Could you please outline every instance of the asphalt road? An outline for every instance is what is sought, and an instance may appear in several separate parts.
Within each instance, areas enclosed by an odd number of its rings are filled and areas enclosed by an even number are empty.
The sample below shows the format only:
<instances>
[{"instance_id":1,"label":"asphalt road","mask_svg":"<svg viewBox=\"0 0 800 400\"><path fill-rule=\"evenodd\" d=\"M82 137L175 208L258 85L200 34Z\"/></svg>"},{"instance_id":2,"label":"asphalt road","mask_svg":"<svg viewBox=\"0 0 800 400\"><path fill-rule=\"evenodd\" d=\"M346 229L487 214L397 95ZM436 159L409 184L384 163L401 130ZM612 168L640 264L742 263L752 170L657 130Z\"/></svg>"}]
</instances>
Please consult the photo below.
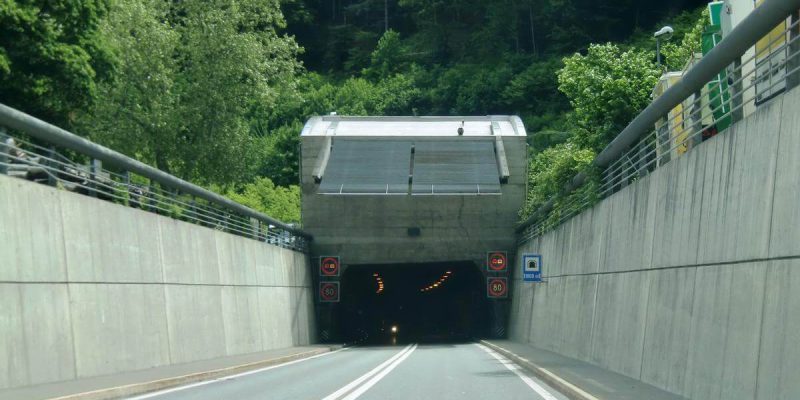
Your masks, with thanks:
<instances>
[{"instance_id":1,"label":"asphalt road","mask_svg":"<svg viewBox=\"0 0 800 400\"><path fill-rule=\"evenodd\" d=\"M435 399L442 400L470 399L502 400L567 400L564 396L518 368L500 355L481 345L473 343L458 344L404 345L380 347L354 347L213 381L193 384L130 398L132 400L216 400L220 399L257 400L275 399L352 400Z\"/></svg>"}]
</instances>

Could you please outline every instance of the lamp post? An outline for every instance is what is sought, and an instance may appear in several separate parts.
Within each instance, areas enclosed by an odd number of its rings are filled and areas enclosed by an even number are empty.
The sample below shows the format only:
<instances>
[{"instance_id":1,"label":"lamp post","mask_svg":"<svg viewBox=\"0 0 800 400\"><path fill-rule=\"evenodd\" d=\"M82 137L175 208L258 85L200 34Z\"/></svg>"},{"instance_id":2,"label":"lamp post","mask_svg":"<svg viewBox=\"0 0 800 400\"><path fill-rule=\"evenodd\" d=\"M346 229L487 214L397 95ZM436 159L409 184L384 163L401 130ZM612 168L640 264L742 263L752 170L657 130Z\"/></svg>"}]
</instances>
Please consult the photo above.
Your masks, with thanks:
<instances>
[{"instance_id":1,"label":"lamp post","mask_svg":"<svg viewBox=\"0 0 800 400\"><path fill-rule=\"evenodd\" d=\"M674 32L673 28L669 26L665 26L653 34L655 38L657 46L657 63L660 68L662 66L661 62L660 45L662 40L667 41L671 38Z\"/></svg>"}]
</instances>

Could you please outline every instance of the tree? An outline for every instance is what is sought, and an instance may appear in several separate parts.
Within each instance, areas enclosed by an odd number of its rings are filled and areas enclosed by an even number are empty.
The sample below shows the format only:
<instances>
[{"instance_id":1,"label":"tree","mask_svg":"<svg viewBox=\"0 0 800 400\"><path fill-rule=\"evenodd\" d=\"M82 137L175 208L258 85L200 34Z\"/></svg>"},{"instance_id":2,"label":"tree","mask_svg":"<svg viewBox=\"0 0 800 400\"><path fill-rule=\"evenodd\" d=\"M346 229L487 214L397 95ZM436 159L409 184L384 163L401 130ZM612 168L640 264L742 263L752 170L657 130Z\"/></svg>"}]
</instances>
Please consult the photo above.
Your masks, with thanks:
<instances>
[{"instance_id":1,"label":"tree","mask_svg":"<svg viewBox=\"0 0 800 400\"><path fill-rule=\"evenodd\" d=\"M298 185L293 185L286 187L276 187L270 179L263 177L258 177L253 182L245 184L237 191L231 190L225 195L235 201L241 204L263 213L271 217L287 223L295 223L300 222L300 191Z\"/></svg>"},{"instance_id":2,"label":"tree","mask_svg":"<svg viewBox=\"0 0 800 400\"><path fill-rule=\"evenodd\" d=\"M298 121L297 122L280 126L272 131L269 135L264 137L263 146L265 150L259 170L259 175L268 177L276 184L282 186L287 186L299 183L299 161L300 133L304 124Z\"/></svg>"},{"instance_id":3,"label":"tree","mask_svg":"<svg viewBox=\"0 0 800 400\"><path fill-rule=\"evenodd\" d=\"M404 59L404 52L399 33L392 30L387 30L379 40L375 49L372 53L370 66L363 71L363 76L376 80L383 79L400 72L407 66Z\"/></svg>"},{"instance_id":4,"label":"tree","mask_svg":"<svg viewBox=\"0 0 800 400\"><path fill-rule=\"evenodd\" d=\"M295 57L298 49L293 40L276 32L284 24L277 0L265 1L252 0L222 1L191 0L180 2L118 0L101 29L122 61L112 82L99 88L100 100L84 124L93 138L123 152L135 155L165 171L203 183L230 183L251 180L257 168L258 151L251 131L250 116L274 106L279 87L292 87L298 64Z\"/></svg>"},{"instance_id":5,"label":"tree","mask_svg":"<svg viewBox=\"0 0 800 400\"><path fill-rule=\"evenodd\" d=\"M624 128L643 109L651 102L650 96L659 76L658 67L654 64L650 53L636 49L624 51L613 43L591 45L586 55L576 54L564 59L564 68L558 72L559 90L567 96L574 110L573 116L576 130L575 143L581 147L593 149L599 151Z\"/></svg>"},{"instance_id":6,"label":"tree","mask_svg":"<svg viewBox=\"0 0 800 400\"><path fill-rule=\"evenodd\" d=\"M565 141L569 135L564 115L569 109L569 103L566 97L558 91L557 71L563 67L561 59L557 57L537 58L519 73L515 74L502 91L501 98L507 111L522 116L528 135L528 141L534 153L540 151L545 148Z\"/></svg>"},{"instance_id":7,"label":"tree","mask_svg":"<svg viewBox=\"0 0 800 400\"><path fill-rule=\"evenodd\" d=\"M97 82L108 75L113 60L97 27L106 15L109 0L65 1L27 1L7 0L0 3L0 102L62 127L69 128L77 113L89 107L95 99Z\"/></svg>"},{"instance_id":8,"label":"tree","mask_svg":"<svg viewBox=\"0 0 800 400\"><path fill-rule=\"evenodd\" d=\"M585 170L595 157L595 153L587 149L582 149L573 143L562 143L544 150L530 159L528 170L528 191L525 204L520 212L520 216L523 221L550 199L560 194L566 184L578 173Z\"/></svg>"}]
</instances>

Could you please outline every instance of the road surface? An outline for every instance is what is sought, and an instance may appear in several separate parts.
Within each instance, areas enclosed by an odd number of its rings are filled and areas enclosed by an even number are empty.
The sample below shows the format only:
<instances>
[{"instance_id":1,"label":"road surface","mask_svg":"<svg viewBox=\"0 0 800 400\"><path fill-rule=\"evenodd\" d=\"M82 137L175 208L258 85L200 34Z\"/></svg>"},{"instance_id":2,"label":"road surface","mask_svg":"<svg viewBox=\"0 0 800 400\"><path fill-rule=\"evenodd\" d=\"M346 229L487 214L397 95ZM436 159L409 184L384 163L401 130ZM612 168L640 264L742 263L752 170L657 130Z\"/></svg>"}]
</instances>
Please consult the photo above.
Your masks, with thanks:
<instances>
[{"instance_id":1,"label":"road surface","mask_svg":"<svg viewBox=\"0 0 800 400\"><path fill-rule=\"evenodd\" d=\"M564 396L528 374L500 355L482 345L474 343L454 344L404 345L380 347L354 347L216 380L198 383L133 397L129 400L211 400L226 399L249 400L287 399L310 400L379 400L420 399L455 400L567 400Z\"/></svg>"}]
</instances>

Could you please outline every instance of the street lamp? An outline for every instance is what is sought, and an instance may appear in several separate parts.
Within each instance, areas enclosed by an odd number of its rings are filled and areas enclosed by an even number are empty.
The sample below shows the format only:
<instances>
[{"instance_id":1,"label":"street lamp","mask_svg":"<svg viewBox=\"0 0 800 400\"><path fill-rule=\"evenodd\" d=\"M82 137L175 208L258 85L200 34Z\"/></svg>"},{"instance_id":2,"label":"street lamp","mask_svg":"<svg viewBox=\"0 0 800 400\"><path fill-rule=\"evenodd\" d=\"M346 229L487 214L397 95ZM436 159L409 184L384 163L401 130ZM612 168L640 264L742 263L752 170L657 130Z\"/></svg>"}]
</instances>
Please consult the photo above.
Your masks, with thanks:
<instances>
[{"instance_id":1,"label":"street lamp","mask_svg":"<svg viewBox=\"0 0 800 400\"><path fill-rule=\"evenodd\" d=\"M660 68L661 65L661 61L660 46L661 40L668 41L673 35L674 31L672 27L668 26L665 26L653 34L656 39L657 47L657 63Z\"/></svg>"}]
</instances>

